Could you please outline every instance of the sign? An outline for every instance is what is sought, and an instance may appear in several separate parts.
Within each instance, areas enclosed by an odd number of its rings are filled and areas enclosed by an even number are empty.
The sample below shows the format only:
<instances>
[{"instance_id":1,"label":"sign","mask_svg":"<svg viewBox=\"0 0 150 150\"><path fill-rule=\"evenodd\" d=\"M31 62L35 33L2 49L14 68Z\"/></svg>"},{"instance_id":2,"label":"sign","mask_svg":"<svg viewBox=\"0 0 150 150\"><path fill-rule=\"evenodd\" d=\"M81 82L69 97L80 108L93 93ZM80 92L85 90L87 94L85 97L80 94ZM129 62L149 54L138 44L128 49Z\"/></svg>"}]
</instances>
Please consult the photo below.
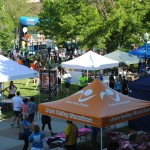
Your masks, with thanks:
<instances>
[{"instance_id":1,"label":"sign","mask_svg":"<svg viewBox=\"0 0 150 150\"><path fill-rule=\"evenodd\" d=\"M34 25L38 22L35 21L35 19L27 19L27 24Z\"/></svg>"},{"instance_id":2,"label":"sign","mask_svg":"<svg viewBox=\"0 0 150 150\"><path fill-rule=\"evenodd\" d=\"M40 73L40 84L41 82L40 87L40 92L42 93L43 92L47 92L49 89L49 74L47 69L43 70L41 68ZM56 70L51 70L50 73L50 79L51 93L54 89L55 90L56 85L57 81L57 75Z\"/></svg>"}]
</instances>

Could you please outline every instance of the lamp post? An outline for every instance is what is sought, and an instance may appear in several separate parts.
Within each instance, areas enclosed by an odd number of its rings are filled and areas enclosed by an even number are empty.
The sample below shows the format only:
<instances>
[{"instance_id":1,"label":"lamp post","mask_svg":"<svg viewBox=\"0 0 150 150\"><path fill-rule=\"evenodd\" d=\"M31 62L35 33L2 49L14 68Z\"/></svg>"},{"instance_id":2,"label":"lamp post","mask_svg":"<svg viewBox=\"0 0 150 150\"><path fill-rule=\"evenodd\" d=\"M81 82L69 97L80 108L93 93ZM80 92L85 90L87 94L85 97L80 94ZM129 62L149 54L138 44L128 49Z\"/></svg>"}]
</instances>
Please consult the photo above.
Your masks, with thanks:
<instances>
[{"instance_id":1,"label":"lamp post","mask_svg":"<svg viewBox=\"0 0 150 150\"><path fill-rule=\"evenodd\" d=\"M48 98L50 102L51 100L51 86L50 81L51 83L50 76L50 55L52 44L52 40L48 39L46 39L46 45L48 52L48 58L49 56L48 61L48 74L49 80L48 78L49 83L48 88Z\"/></svg>"},{"instance_id":2,"label":"lamp post","mask_svg":"<svg viewBox=\"0 0 150 150\"><path fill-rule=\"evenodd\" d=\"M147 51L147 43L149 38L149 34L146 32L144 35L145 48L145 73L146 71L146 63Z\"/></svg>"}]
</instances>

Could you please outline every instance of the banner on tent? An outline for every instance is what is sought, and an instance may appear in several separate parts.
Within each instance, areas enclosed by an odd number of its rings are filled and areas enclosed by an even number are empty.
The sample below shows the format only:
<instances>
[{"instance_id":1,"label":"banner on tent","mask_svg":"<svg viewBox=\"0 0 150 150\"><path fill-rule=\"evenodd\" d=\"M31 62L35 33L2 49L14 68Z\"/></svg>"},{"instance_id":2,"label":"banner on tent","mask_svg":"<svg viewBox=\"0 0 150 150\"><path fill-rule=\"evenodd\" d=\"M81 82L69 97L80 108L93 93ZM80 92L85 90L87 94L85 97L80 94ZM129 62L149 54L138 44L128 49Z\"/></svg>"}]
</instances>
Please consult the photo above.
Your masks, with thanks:
<instances>
[{"instance_id":1,"label":"banner on tent","mask_svg":"<svg viewBox=\"0 0 150 150\"><path fill-rule=\"evenodd\" d=\"M49 88L49 74L47 69L43 69L45 70L40 70L40 92L42 93L43 92L47 92ZM57 83L57 75L56 70L51 70L50 73L50 81L51 91L53 91Z\"/></svg>"}]
</instances>

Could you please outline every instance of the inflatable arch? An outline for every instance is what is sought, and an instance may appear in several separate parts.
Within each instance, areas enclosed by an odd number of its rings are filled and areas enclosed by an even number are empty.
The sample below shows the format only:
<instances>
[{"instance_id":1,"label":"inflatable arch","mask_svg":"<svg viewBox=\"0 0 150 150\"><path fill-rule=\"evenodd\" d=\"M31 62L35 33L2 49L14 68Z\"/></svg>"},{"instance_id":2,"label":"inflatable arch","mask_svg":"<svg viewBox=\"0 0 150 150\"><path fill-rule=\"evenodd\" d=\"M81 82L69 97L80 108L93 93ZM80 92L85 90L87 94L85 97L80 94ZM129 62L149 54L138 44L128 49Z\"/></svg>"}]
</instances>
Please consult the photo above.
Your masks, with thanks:
<instances>
[{"instance_id":1,"label":"inflatable arch","mask_svg":"<svg viewBox=\"0 0 150 150\"><path fill-rule=\"evenodd\" d=\"M19 50L21 46L22 37L24 36L23 29L25 27L30 26L34 26L39 22L39 18L29 17L21 16L19 22L20 22L19 33Z\"/></svg>"}]
</instances>

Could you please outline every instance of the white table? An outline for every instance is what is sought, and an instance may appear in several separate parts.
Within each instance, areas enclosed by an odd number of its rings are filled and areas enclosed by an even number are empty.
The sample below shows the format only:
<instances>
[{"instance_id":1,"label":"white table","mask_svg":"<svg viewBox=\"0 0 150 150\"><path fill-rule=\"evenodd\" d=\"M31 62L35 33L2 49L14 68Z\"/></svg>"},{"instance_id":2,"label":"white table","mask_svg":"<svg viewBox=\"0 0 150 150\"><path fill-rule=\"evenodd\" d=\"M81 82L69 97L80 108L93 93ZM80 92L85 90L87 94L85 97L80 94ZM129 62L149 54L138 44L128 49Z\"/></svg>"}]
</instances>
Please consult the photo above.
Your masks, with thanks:
<instances>
[{"instance_id":1,"label":"white table","mask_svg":"<svg viewBox=\"0 0 150 150\"><path fill-rule=\"evenodd\" d=\"M12 103L12 99L4 99L6 100L1 100L0 103Z\"/></svg>"}]
</instances>

